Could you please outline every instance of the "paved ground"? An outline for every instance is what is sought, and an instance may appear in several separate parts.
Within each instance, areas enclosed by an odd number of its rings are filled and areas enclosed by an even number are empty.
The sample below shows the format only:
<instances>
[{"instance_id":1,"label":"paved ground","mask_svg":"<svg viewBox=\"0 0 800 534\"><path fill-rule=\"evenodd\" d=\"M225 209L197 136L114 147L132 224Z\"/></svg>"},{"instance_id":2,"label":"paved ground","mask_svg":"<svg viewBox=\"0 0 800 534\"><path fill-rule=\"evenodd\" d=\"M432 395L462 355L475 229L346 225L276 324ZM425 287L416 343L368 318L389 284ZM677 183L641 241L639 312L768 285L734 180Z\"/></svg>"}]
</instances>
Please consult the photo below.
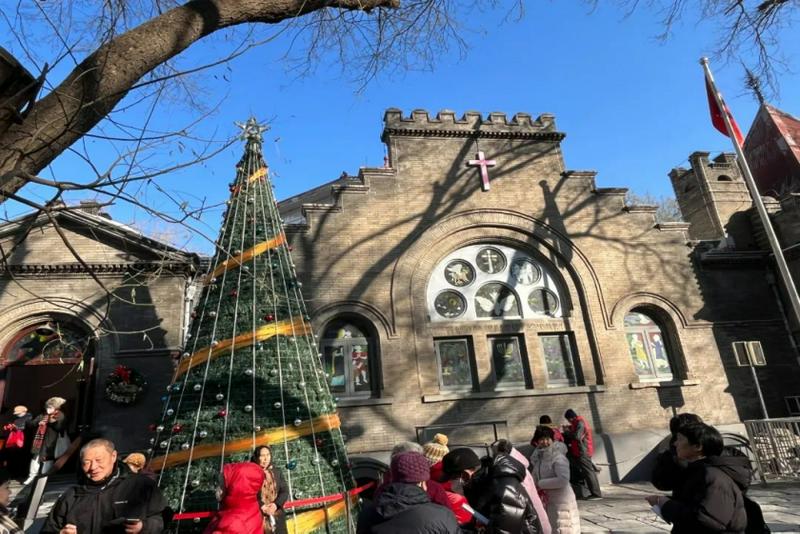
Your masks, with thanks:
<instances>
[{"instance_id":1,"label":"paved ground","mask_svg":"<svg viewBox=\"0 0 800 534\"><path fill-rule=\"evenodd\" d=\"M671 527L652 512L649 505L644 499L646 495L660 493L647 483L603 486L604 499L595 501L579 501L583 533L611 532L616 533L647 533L669 532ZM767 522L773 532L791 532L800 533L800 483L771 483L767 485L754 484L749 491L749 496L761 505Z\"/></svg>"}]
</instances>

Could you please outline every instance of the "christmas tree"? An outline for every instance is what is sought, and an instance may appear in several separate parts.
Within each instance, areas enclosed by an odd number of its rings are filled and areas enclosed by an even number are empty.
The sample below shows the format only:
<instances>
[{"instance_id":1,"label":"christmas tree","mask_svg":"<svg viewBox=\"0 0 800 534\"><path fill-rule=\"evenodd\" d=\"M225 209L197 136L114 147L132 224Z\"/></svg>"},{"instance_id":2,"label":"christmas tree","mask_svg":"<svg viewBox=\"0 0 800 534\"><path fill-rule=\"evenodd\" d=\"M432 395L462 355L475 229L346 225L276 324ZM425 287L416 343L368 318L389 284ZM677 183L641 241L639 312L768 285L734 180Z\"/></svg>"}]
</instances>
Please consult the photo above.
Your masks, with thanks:
<instances>
[{"instance_id":1,"label":"christmas tree","mask_svg":"<svg viewBox=\"0 0 800 534\"><path fill-rule=\"evenodd\" d=\"M247 461L256 445L271 445L274 464L283 471L293 501L338 493L353 487L334 402L325 377L273 193L267 167L262 154L262 133L266 130L252 118L241 126L246 147L236 173L215 254L193 317L184 353L177 363L174 379L169 387L160 424L156 426L150 467L158 473L159 485L176 513L217 510L216 492L224 463ZM348 514L343 500L325 507L310 505L286 511L289 533L347 532ZM173 532L201 532L204 521L180 518L170 527Z\"/></svg>"}]
</instances>

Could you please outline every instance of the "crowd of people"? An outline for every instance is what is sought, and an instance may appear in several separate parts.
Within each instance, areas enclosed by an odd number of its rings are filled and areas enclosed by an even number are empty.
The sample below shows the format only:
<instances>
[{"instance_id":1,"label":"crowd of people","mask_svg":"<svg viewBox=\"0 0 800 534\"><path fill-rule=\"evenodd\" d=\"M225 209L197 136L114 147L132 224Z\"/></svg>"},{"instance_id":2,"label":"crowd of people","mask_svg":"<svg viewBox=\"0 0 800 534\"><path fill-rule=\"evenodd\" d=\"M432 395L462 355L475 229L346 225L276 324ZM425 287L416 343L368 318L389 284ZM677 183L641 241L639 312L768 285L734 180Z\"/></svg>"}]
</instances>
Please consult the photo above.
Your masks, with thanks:
<instances>
[{"instance_id":1,"label":"crowd of people","mask_svg":"<svg viewBox=\"0 0 800 534\"><path fill-rule=\"evenodd\" d=\"M471 447L448 448L448 437L438 433L428 443L401 442L391 452L390 467L357 517L357 534L421 533L428 534L484 533L489 534L568 534L581 532L578 499L602 499L593 453L592 431L587 421L573 410L565 411L566 424L556 426L547 415L542 416L528 447L517 448L503 438L488 446L482 458ZM732 533L769 532L758 504L746 497L751 475L750 460L736 449L724 446L721 434L694 414L680 414L671 420L668 447L658 455L652 475L653 486L672 495L651 495L646 499L656 513L672 525L673 533ZM53 507L41 532L45 534L160 533L173 517L141 452L119 460L115 445L107 439L93 439L80 448L79 483L62 494ZM283 534L287 532L285 507L290 488L273 462L269 446L256 447L249 462L225 464L218 493L220 506L204 532L208 534ZM17 457L30 470L35 460L39 473L54 459L46 431L64 424L59 405L50 403L43 417L26 416L27 410L15 408L9 434L34 425L39 443L31 459ZM0 480L0 534L15 534L23 532L8 513L10 494L7 476Z\"/></svg>"},{"instance_id":2,"label":"crowd of people","mask_svg":"<svg viewBox=\"0 0 800 534\"><path fill-rule=\"evenodd\" d=\"M448 439L442 434L436 434L431 441L421 446L413 442L400 443L392 451L389 470L375 493L372 501L363 508L358 521L357 534L378 534L394 532L414 532L444 534L463 532L485 532L489 534L568 534L580 532L580 519L575 490L582 498L585 487L588 499L601 499L602 495L596 474L598 469L592 461L593 450L592 431L585 419L570 409L565 412L566 425L557 426L548 415L542 415L531 440L532 452L527 456L507 440L501 439L491 445L482 459L469 447L447 449Z\"/></svg>"}]
</instances>

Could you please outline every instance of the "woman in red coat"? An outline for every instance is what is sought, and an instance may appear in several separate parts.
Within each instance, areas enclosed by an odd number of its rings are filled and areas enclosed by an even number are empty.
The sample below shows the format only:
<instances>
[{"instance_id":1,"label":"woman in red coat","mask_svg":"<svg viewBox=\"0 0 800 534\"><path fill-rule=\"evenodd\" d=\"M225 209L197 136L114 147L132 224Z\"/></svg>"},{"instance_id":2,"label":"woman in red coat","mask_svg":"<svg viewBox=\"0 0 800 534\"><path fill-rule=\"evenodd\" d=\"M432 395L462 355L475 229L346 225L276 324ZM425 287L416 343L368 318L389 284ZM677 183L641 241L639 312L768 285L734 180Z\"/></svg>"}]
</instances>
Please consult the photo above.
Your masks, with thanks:
<instances>
[{"instance_id":1,"label":"woman in red coat","mask_svg":"<svg viewBox=\"0 0 800 534\"><path fill-rule=\"evenodd\" d=\"M263 531L262 514L258 499L265 477L264 471L256 464L251 462L227 464L223 468L223 475L224 485L220 510L205 530L203 534L244 534L259 533Z\"/></svg>"}]
</instances>

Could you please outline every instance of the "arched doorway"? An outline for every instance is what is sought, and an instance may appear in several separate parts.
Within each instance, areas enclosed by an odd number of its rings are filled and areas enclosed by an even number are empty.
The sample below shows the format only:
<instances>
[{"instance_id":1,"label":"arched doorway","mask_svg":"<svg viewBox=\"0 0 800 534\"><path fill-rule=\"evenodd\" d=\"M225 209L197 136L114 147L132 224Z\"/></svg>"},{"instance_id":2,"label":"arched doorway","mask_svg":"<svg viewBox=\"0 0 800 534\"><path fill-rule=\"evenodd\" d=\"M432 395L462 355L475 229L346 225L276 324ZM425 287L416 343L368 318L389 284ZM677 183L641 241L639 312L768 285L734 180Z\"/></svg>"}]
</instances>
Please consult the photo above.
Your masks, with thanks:
<instances>
[{"instance_id":1,"label":"arched doorway","mask_svg":"<svg viewBox=\"0 0 800 534\"><path fill-rule=\"evenodd\" d=\"M74 435L79 428L90 423L93 359L95 346L94 337L81 326L71 321L44 317L30 322L14 335L2 350L0 365L0 398L2 402L2 412L8 412L16 405L24 405L35 415L42 412L44 403L50 397L59 396L67 400L64 410L68 417L68 432Z\"/></svg>"}]
</instances>

